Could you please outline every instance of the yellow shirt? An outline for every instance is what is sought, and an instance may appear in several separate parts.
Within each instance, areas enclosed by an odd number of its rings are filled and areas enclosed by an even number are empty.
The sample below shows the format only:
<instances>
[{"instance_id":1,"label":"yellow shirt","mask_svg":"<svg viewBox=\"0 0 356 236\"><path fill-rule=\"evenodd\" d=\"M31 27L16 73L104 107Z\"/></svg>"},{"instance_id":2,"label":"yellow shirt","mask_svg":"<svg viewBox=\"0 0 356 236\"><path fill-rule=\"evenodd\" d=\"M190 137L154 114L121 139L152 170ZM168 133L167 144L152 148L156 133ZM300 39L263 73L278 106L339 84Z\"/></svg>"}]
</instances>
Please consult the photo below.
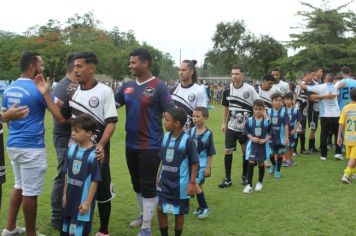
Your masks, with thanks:
<instances>
[{"instance_id":1,"label":"yellow shirt","mask_svg":"<svg viewBox=\"0 0 356 236\"><path fill-rule=\"evenodd\" d=\"M356 146L356 103L352 103L345 106L342 111L339 120L339 124L343 124L345 125L344 134L344 142L346 146Z\"/></svg>"}]
</instances>

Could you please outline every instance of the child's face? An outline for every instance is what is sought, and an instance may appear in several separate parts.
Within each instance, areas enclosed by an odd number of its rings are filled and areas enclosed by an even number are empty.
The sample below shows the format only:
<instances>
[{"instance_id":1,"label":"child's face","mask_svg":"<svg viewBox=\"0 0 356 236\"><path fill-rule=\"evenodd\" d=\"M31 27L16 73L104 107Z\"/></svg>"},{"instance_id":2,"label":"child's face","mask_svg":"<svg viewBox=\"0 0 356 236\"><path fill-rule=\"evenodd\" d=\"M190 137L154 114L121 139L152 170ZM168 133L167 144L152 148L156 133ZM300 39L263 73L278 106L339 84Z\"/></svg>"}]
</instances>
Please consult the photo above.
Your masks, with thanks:
<instances>
[{"instance_id":1,"label":"child's face","mask_svg":"<svg viewBox=\"0 0 356 236\"><path fill-rule=\"evenodd\" d=\"M73 140L74 141L79 144L83 143L89 139L91 138L92 132L91 131L87 131L78 127L72 127L71 130L71 137Z\"/></svg>"},{"instance_id":2,"label":"child's face","mask_svg":"<svg viewBox=\"0 0 356 236\"><path fill-rule=\"evenodd\" d=\"M284 103L286 107L290 107L293 106L292 100L290 98L286 98L285 100L284 98Z\"/></svg>"},{"instance_id":3,"label":"child's face","mask_svg":"<svg viewBox=\"0 0 356 236\"><path fill-rule=\"evenodd\" d=\"M258 106L254 106L253 109L254 114L256 118L262 118L264 116L265 108L263 107Z\"/></svg>"},{"instance_id":4,"label":"child's face","mask_svg":"<svg viewBox=\"0 0 356 236\"><path fill-rule=\"evenodd\" d=\"M176 125L176 123L172 117L169 113L165 113L165 122L164 124L166 131L173 131L175 129Z\"/></svg>"},{"instance_id":5,"label":"child's face","mask_svg":"<svg viewBox=\"0 0 356 236\"><path fill-rule=\"evenodd\" d=\"M280 97L278 97L272 100L272 107L275 109L280 109L282 105L282 98Z\"/></svg>"},{"instance_id":6,"label":"child's face","mask_svg":"<svg viewBox=\"0 0 356 236\"><path fill-rule=\"evenodd\" d=\"M200 111L193 111L193 122L195 126L199 126L205 124L207 118L203 116L202 112Z\"/></svg>"}]
</instances>

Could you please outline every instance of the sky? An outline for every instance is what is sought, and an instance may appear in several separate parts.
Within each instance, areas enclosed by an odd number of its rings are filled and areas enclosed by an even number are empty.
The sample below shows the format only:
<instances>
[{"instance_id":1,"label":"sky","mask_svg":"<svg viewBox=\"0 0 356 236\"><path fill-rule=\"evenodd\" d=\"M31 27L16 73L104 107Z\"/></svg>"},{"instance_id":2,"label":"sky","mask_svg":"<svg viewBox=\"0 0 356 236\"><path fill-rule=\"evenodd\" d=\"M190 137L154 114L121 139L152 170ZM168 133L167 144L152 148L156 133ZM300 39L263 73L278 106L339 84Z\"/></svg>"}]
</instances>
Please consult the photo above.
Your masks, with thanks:
<instances>
[{"instance_id":1,"label":"sky","mask_svg":"<svg viewBox=\"0 0 356 236\"><path fill-rule=\"evenodd\" d=\"M298 0L180 0L135 0L119 0L113 1L103 0L99 1L87 0L62 0L58 1L42 0L32 0L28 1L18 0L2 1L0 12L0 29L21 34L33 25L45 25L49 19L55 19L64 24L68 18L76 14L81 15L91 11L95 18L101 21L100 27L110 31L116 26L122 31L133 30L138 41L147 43L162 51L171 54L177 65L180 59L196 59L199 65L203 64L205 54L213 47L212 38L215 32L217 24L221 22L230 22L236 20L243 20L248 30L257 36L267 34L281 42L289 41L289 34L297 32L293 27L298 26L303 23L302 18L296 15L297 11L310 9L302 5ZM348 0L329 0L329 6L336 7L348 2ZM305 0L316 7L322 6L322 0ZM348 7L356 12L356 0Z\"/></svg>"}]
</instances>

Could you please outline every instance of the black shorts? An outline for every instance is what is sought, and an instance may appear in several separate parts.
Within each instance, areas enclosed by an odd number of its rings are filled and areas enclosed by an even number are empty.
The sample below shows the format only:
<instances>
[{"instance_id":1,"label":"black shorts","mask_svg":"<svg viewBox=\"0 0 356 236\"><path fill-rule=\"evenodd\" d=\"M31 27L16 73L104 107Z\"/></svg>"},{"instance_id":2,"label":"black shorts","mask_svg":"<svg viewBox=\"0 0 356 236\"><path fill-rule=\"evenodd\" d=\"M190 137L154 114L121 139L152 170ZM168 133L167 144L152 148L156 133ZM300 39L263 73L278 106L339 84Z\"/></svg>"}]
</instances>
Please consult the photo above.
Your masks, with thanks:
<instances>
[{"instance_id":1,"label":"black shorts","mask_svg":"<svg viewBox=\"0 0 356 236\"><path fill-rule=\"evenodd\" d=\"M110 148L108 144L106 148L105 146L105 160L102 164L102 181L99 181L98 184L96 199L98 203L103 203L109 201L115 197L115 195L111 178L110 167L109 162L110 164L110 153L108 150Z\"/></svg>"},{"instance_id":2,"label":"black shorts","mask_svg":"<svg viewBox=\"0 0 356 236\"><path fill-rule=\"evenodd\" d=\"M314 130L316 130L318 126L319 115L319 111L315 111L313 108L313 104L310 104L308 108L308 125L309 129Z\"/></svg>"},{"instance_id":3,"label":"black shorts","mask_svg":"<svg viewBox=\"0 0 356 236\"><path fill-rule=\"evenodd\" d=\"M239 141L240 145L244 144L246 143L248 139L246 135L243 133L235 131L233 131L229 129L228 128L225 132L225 149L231 149L236 150L236 142Z\"/></svg>"}]
</instances>

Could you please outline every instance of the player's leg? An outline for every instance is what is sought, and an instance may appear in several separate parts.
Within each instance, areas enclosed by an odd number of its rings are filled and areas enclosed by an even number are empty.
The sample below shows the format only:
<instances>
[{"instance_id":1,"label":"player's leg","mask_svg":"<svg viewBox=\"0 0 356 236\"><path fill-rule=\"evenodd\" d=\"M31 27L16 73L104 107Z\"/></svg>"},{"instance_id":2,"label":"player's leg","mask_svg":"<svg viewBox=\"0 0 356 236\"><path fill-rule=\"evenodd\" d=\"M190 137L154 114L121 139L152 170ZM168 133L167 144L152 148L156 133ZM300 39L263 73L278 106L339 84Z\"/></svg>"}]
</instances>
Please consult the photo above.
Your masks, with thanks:
<instances>
[{"instance_id":1,"label":"player's leg","mask_svg":"<svg viewBox=\"0 0 356 236\"><path fill-rule=\"evenodd\" d=\"M328 117L321 117L320 121L321 125L320 138L320 155L321 153L320 159L322 160L326 160L327 158L327 140L329 131L331 130L330 121Z\"/></svg>"},{"instance_id":2,"label":"player's leg","mask_svg":"<svg viewBox=\"0 0 356 236\"><path fill-rule=\"evenodd\" d=\"M180 236L182 234L184 223L184 214L178 214L180 215L175 215L175 236Z\"/></svg>"},{"instance_id":3,"label":"player's leg","mask_svg":"<svg viewBox=\"0 0 356 236\"><path fill-rule=\"evenodd\" d=\"M279 146L275 149L277 149L277 161L275 174L275 178L277 178L277 179L281 177L281 167L283 159L283 156L285 152L286 151L284 146Z\"/></svg>"},{"instance_id":4,"label":"player's leg","mask_svg":"<svg viewBox=\"0 0 356 236\"><path fill-rule=\"evenodd\" d=\"M356 166L356 147L350 146L346 146L346 157L349 158L347 166L344 171L344 174L341 179L344 183L349 184L351 183L351 178L350 178L352 174L353 170Z\"/></svg>"},{"instance_id":5,"label":"player's leg","mask_svg":"<svg viewBox=\"0 0 356 236\"><path fill-rule=\"evenodd\" d=\"M231 172L233 157L233 151L234 151L236 147L236 143L237 139L236 132L235 132L228 129L225 132L225 153L224 160L225 176L224 180L218 185L218 187L223 188L228 187L232 185Z\"/></svg>"},{"instance_id":6,"label":"player's leg","mask_svg":"<svg viewBox=\"0 0 356 236\"><path fill-rule=\"evenodd\" d=\"M334 134L334 137L337 137L338 133L338 128L339 124L338 123L339 117L334 117L330 119L332 119L331 128L331 132L333 136ZM335 144L335 158L339 160L343 160L342 153L341 145L340 147L337 143L336 141Z\"/></svg>"},{"instance_id":7,"label":"player's leg","mask_svg":"<svg viewBox=\"0 0 356 236\"><path fill-rule=\"evenodd\" d=\"M168 236L168 219L167 214L163 213L161 206L158 206L157 209L158 221L159 227L161 234L161 236Z\"/></svg>"},{"instance_id":8,"label":"player's leg","mask_svg":"<svg viewBox=\"0 0 356 236\"><path fill-rule=\"evenodd\" d=\"M197 199L198 204L198 208L193 212L194 215L199 216L202 212L204 208L207 208L204 193L202 188L201 185L203 183L204 179L204 169L206 168L199 167L198 175L196 179L196 183L195 187Z\"/></svg>"},{"instance_id":9,"label":"player's leg","mask_svg":"<svg viewBox=\"0 0 356 236\"><path fill-rule=\"evenodd\" d=\"M242 170L241 183L242 185L246 185L248 181L247 173L248 169L249 161L245 159L246 151L247 137L245 135L241 134L238 138L241 147L242 155Z\"/></svg>"}]
</instances>

